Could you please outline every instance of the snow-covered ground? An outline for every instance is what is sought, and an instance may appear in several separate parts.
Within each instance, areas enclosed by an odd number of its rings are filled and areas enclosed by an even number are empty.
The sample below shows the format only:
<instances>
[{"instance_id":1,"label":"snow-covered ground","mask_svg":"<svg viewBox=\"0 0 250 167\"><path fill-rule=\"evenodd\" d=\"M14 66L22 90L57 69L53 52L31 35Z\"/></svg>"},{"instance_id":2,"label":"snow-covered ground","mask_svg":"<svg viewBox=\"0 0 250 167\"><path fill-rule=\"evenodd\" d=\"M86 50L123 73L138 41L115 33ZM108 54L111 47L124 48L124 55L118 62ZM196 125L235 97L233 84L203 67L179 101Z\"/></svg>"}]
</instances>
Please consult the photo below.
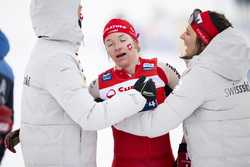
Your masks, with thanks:
<instances>
[{"instance_id":1,"label":"snow-covered ground","mask_svg":"<svg viewBox=\"0 0 250 167\"><path fill-rule=\"evenodd\" d=\"M98 74L112 65L111 61L106 54L102 41L102 31L105 24L112 16L123 16L132 21L137 29L141 32L142 46L142 55L145 57L157 57L164 62L168 62L177 68L181 72L185 69L184 64L178 57L180 53L181 43L179 36L184 27L189 16L193 9L198 7L202 9L217 10L226 14L230 19L235 20L238 25L245 25L236 20L240 13L239 10L235 10L235 5L232 0L212 0L194 1L188 0L184 1L180 0L171 1L161 0L107 0L95 0L87 1L85 0L83 6L83 13L84 17L83 26L83 30L85 34L85 46L80 50L81 59L85 69L85 73L89 82L95 78ZM24 71L35 37L31 25L29 15L29 0L13 1L15 0L1 0L0 5L0 28L6 33L9 38L11 46L11 50L8 56L7 60L14 70L15 78L15 120L14 129L19 128L20 124L20 96L22 88L23 76ZM111 164L113 153L113 143L111 130L108 128L98 132L98 144L97 161L98 167L107 167ZM16 155L7 151L1 167L24 167L21 150L19 144ZM171 138L174 154L176 155L178 145L182 137L182 128L180 126L171 132ZM247 25L249 26L249 21Z\"/></svg>"}]
</instances>

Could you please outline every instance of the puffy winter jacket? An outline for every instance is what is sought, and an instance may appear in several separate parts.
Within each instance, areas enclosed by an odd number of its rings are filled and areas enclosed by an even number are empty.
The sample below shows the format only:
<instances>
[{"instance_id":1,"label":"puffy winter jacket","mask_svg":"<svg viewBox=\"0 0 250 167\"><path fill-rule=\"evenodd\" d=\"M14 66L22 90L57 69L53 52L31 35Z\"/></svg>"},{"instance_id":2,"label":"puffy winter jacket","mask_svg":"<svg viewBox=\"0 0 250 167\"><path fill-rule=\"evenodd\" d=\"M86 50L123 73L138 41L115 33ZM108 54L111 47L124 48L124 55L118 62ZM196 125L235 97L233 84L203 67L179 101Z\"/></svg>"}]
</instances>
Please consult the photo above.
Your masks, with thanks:
<instances>
[{"instance_id":1,"label":"puffy winter jacket","mask_svg":"<svg viewBox=\"0 0 250 167\"><path fill-rule=\"evenodd\" d=\"M192 167L250 167L250 102L250 49L247 43L237 31L232 28L228 28L216 36L199 56L195 56L191 62L189 69L185 72L177 87L164 103L158 106L155 112L140 113L116 125L123 130L133 134L152 137L161 135L178 126L183 120L185 138L188 146L188 151L192 161Z\"/></svg>"},{"instance_id":2,"label":"puffy winter jacket","mask_svg":"<svg viewBox=\"0 0 250 167\"><path fill-rule=\"evenodd\" d=\"M6 126L6 114L5 110L0 110L0 137L0 141L3 141L3 140L8 132L12 130L11 129L13 124L14 117L13 116L14 111L13 113L13 102L14 79L14 75L12 69L9 65L5 60L5 58L9 52L9 48L10 48L8 39L2 31L0 29L0 105L2 108L2 105L7 106L11 111L12 112L11 117L8 123L11 126ZM0 161L1 163L3 157L4 157L5 150L4 143L0 142Z\"/></svg>"},{"instance_id":3,"label":"puffy winter jacket","mask_svg":"<svg viewBox=\"0 0 250 167\"><path fill-rule=\"evenodd\" d=\"M96 132L87 130L95 130L107 127L135 113L143 108L145 100L138 92L132 90L125 94L104 102L105 103L95 103L89 94L85 82L85 78L76 57L76 53L83 37L78 24L77 15L77 11L80 0L40 0L31 0L31 18L36 35L39 37L33 49L25 72L21 108L21 124L20 137L25 164L26 167L96 167ZM131 106L125 106L123 101L130 101ZM121 108L129 109L117 113L117 110Z\"/></svg>"}]
</instances>

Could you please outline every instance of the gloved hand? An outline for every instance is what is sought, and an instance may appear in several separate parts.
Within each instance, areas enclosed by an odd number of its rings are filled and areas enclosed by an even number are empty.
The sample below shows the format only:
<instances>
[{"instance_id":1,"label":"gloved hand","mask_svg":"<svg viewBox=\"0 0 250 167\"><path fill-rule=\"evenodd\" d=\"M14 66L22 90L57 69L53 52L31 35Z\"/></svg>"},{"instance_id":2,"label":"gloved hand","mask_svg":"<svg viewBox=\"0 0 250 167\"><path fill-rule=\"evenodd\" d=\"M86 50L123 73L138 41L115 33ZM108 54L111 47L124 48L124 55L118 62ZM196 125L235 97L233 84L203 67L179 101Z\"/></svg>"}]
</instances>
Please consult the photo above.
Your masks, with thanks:
<instances>
[{"instance_id":1,"label":"gloved hand","mask_svg":"<svg viewBox=\"0 0 250 167\"><path fill-rule=\"evenodd\" d=\"M145 82L146 78L147 77L143 76L139 78L134 85L133 88L140 92L142 95L147 101L142 111L152 110L153 109L157 107L156 94L156 87L152 79L150 79L146 81Z\"/></svg>"},{"instance_id":2,"label":"gloved hand","mask_svg":"<svg viewBox=\"0 0 250 167\"><path fill-rule=\"evenodd\" d=\"M0 133L3 134L4 134L10 131L12 127L13 123L12 119L13 115L13 114L12 110L8 107L4 105L0 105Z\"/></svg>"},{"instance_id":3,"label":"gloved hand","mask_svg":"<svg viewBox=\"0 0 250 167\"><path fill-rule=\"evenodd\" d=\"M5 138L4 141L5 147L11 151L11 152L16 153L16 150L13 148L20 142L19 137L19 135L20 129L18 129L12 132L9 132Z\"/></svg>"},{"instance_id":4,"label":"gloved hand","mask_svg":"<svg viewBox=\"0 0 250 167\"><path fill-rule=\"evenodd\" d=\"M176 162L176 166L179 167L191 167L191 161L188 155L187 150L187 144L185 143L181 143L179 146L177 159Z\"/></svg>"},{"instance_id":5,"label":"gloved hand","mask_svg":"<svg viewBox=\"0 0 250 167\"><path fill-rule=\"evenodd\" d=\"M94 101L98 103L101 102L105 101L104 100L100 98L95 98Z\"/></svg>"}]
</instances>

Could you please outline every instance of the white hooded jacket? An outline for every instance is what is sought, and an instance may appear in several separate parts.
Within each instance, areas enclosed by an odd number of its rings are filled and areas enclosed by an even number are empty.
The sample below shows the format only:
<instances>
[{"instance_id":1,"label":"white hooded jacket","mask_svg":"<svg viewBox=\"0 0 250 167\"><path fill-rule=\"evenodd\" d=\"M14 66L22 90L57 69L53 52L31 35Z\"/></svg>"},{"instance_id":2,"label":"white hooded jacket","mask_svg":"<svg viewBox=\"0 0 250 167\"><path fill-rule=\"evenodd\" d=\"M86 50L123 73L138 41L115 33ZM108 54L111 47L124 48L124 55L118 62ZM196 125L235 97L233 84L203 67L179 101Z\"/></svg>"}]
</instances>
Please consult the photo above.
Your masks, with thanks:
<instances>
[{"instance_id":1,"label":"white hooded jacket","mask_svg":"<svg viewBox=\"0 0 250 167\"><path fill-rule=\"evenodd\" d=\"M21 124L20 137L25 164L26 167L96 167L96 132L87 130L95 130L107 127L116 123L144 108L145 100L139 93L134 90L128 91L128 93L116 97L102 103L95 103L89 94L85 82L85 78L79 66L75 53L77 52L83 36L78 24L77 10L81 0L31 0L31 18L36 35L40 37L37 41L32 51L31 56L26 68L22 97L21 112ZM125 106L123 101L129 101L131 105ZM121 108L126 108L127 110L116 112Z\"/></svg>"},{"instance_id":2,"label":"white hooded jacket","mask_svg":"<svg viewBox=\"0 0 250 167\"><path fill-rule=\"evenodd\" d=\"M228 28L216 36L199 56L195 56L192 61L189 68L185 73L171 95L160 105L152 112L140 113L135 115L116 125L120 129L127 132L138 135L153 137L161 135L176 127L182 122L184 126L184 136L187 142L188 147L188 151L192 161L192 167L250 167L250 70L250 49L246 42L239 33L232 28Z\"/></svg>"}]
</instances>

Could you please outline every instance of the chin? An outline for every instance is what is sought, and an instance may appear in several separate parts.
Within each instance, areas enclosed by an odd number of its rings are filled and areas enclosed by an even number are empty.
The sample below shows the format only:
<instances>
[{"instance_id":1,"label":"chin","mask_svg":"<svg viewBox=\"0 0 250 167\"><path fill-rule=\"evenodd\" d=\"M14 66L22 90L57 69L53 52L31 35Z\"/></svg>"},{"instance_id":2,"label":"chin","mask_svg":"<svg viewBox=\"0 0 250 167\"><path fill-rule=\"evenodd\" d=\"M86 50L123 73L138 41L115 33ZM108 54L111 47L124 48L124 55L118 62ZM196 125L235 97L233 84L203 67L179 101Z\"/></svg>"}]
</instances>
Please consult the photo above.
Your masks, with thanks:
<instances>
[{"instance_id":1,"label":"chin","mask_svg":"<svg viewBox=\"0 0 250 167\"><path fill-rule=\"evenodd\" d=\"M186 53L184 54L179 58L186 59L192 59L193 55L194 54L190 54Z\"/></svg>"},{"instance_id":2,"label":"chin","mask_svg":"<svg viewBox=\"0 0 250 167\"><path fill-rule=\"evenodd\" d=\"M122 69L126 69L128 66L129 65L119 64L117 65Z\"/></svg>"},{"instance_id":3,"label":"chin","mask_svg":"<svg viewBox=\"0 0 250 167\"><path fill-rule=\"evenodd\" d=\"M125 60L123 60L118 62L117 61L117 65L123 68L127 67L128 65L129 67L129 63Z\"/></svg>"}]
</instances>

